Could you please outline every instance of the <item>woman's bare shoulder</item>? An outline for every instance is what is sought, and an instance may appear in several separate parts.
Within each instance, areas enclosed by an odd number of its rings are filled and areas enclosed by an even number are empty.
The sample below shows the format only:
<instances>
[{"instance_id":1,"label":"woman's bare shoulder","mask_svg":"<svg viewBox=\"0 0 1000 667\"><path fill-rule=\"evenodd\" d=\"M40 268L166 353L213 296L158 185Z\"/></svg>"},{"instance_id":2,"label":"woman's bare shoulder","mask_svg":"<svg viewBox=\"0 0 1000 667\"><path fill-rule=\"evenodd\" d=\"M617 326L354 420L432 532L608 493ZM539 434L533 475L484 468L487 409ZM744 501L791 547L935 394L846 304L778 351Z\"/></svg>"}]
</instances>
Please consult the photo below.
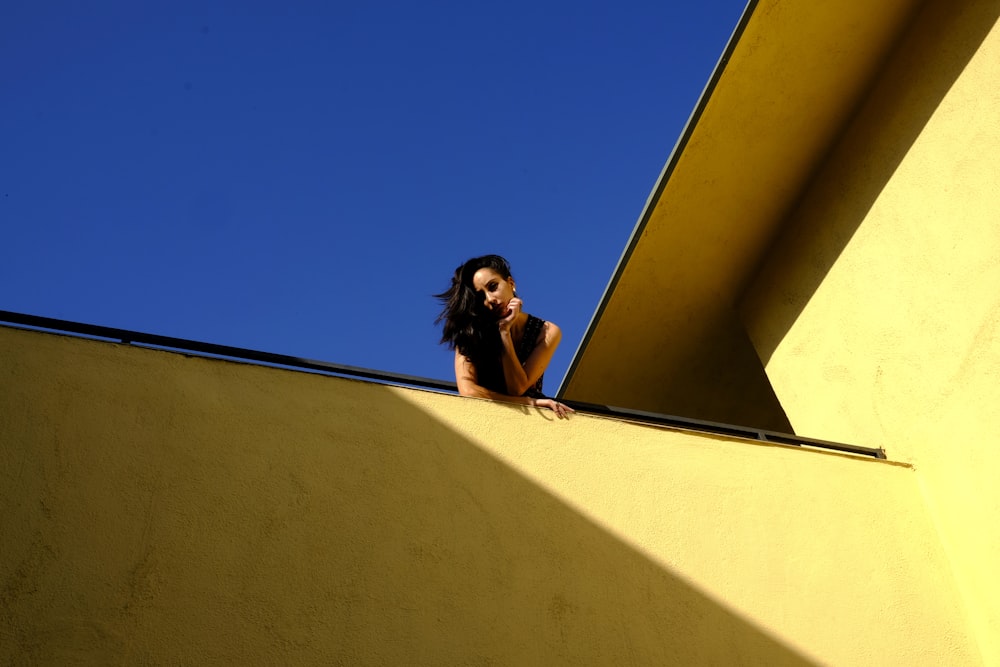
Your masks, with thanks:
<instances>
[{"instance_id":1,"label":"woman's bare shoulder","mask_svg":"<svg viewBox=\"0 0 1000 667\"><path fill-rule=\"evenodd\" d=\"M558 342L561 338L561 330L554 322L548 321L544 321L540 335L539 340L543 340L550 342Z\"/></svg>"}]
</instances>

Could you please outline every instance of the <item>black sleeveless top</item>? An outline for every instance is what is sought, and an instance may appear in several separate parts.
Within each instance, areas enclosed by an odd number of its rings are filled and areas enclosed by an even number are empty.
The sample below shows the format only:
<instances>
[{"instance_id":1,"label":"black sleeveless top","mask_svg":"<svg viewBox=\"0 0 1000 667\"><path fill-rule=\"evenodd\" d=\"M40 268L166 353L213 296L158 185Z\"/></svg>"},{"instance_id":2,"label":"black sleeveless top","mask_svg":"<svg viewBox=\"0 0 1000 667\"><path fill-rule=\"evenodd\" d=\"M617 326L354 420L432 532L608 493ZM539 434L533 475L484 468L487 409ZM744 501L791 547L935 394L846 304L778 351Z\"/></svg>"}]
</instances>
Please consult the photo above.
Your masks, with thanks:
<instances>
[{"instance_id":1,"label":"black sleeveless top","mask_svg":"<svg viewBox=\"0 0 1000 667\"><path fill-rule=\"evenodd\" d=\"M477 378L481 386L498 393L507 393L506 381L503 370L501 358L497 357L478 362L476 368ZM516 346L515 351L522 366L536 347L544 325L544 320L529 314L520 343ZM535 384L521 395L534 398L544 398L542 391L543 375Z\"/></svg>"}]
</instances>

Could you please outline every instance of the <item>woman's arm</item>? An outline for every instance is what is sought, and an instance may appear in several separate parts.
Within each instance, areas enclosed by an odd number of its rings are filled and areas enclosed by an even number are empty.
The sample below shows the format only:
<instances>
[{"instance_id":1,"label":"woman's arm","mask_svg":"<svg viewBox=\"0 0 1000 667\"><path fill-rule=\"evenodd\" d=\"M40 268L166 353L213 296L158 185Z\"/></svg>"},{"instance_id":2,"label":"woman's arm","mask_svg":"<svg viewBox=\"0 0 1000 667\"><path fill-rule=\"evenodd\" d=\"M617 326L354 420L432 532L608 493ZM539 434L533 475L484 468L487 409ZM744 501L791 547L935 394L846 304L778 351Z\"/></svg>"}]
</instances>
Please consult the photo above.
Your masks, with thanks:
<instances>
[{"instance_id":1,"label":"woman's arm","mask_svg":"<svg viewBox=\"0 0 1000 667\"><path fill-rule=\"evenodd\" d=\"M507 391L510 395L520 396L535 384L545 371L561 339L561 331L554 323L544 322L540 337L528 358L523 365L517 356L512 335L513 324L521 317L522 300L515 297L508 303L508 311L498 324L502 347L501 360Z\"/></svg>"},{"instance_id":2,"label":"woman's arm","mask_svg":"<svg viewBox=\"0 0 1000 667\"><path fill-rule=\"evenodd\" d=\"M544 373L561 339L561 331L558 326L551 322L545 322L539 340L523 366L517 356L509 330L500 332L503 345L502 363L507 390L512 395L519 396L533 386Z\"/></svg>"},{"instance_id":3,"label":"woman's arm","mask_svg":"<svg viewBox=\"0 0 1000 667\"><path fill-rule=\"evenodd\" d=\"M536 407L552 409L560 419L575 411L553 399L544 398L540 399L518 395L510 395L492 391L478 384L478 380L475 367L469 359L456 350L455 355L455 365L456 383L460 395L498 400Z\"/></svg>"}]
</instances>

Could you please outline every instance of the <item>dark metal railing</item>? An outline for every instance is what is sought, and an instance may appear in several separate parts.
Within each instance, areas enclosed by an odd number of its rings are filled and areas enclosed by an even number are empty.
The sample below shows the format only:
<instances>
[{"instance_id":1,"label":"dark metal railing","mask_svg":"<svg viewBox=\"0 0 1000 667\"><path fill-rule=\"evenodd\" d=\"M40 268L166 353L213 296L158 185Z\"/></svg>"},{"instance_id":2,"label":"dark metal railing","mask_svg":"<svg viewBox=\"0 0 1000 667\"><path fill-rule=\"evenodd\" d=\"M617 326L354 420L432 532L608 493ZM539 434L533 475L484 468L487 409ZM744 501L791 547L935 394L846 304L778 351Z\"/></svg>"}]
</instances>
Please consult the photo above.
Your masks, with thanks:
<instances>
[{"instance_id":1,"label":"dark metal railing","mask_svg":"<svg viewBox=\"0 0 1000 667\"><path fill-rule=\"evenodd\" d=\"M33 328L112 340L127 344L136 344L164 349L198 353L211 356L242 360L295 369L303 369L351 377L359 377L388 383L422 387L455 392L456 384L428 378L397 374L286 355L146 333L51 318L4 311L0 311L0 321Z\"/></svg>"},{"instance_id":2,"label":"dark metal railing","mask_svg":"<svg viewBox=\"0 0 1000 667\"><path fill-rule=\"evenodd\" d=\"M426 388L453 393L457 391L455 383L429 378L399 374L291 356L96 325L0 310L0 323L39 330L67 333L137 345L251 362L295 370L306 370L339 376L362 378L383 383ZM579 412L600 415L671 428L738 437L758 441L816 448L885 459L884 450L802 437L795 435L740 426L569 400L561 401Z\"/></svg>"},{"instance_id":3,"label":"dark metal railing","mask_svg":"<svg viewBox=\"0 0 1000 667\"><path fill-rule=\"evenodd\" d=\"M640 411L623 408L563 400L563 402L579 411L605 415L627 420L664 426L682 430L695 431L789 445L809 447L867 456L879 459L887 458L882 448L873 448L806 437L756 428Z\"/></svg>"}]
</instances>

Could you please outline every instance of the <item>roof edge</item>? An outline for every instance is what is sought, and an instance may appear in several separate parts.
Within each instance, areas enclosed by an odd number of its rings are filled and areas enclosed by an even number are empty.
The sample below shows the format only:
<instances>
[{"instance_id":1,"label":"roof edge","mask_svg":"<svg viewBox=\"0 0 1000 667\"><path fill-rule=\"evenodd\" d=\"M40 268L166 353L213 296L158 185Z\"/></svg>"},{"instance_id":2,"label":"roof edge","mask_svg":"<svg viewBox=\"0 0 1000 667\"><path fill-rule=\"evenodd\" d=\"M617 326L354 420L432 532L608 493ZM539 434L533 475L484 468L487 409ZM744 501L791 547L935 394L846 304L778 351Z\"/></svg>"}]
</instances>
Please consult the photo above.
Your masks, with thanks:
<instances>
[{"instance_id":1,"label":"roof edge","mask_svg":"<svg viewBox=\"0 0 1000 667\"><path fill-rule=\"evenodd\" d=\"M668 158L647 200L595 311L564 375L556 392L556 397L562 398L565 389L573 376L627 264L666 186L706 107L709 100L724 72L728 63L760 0L749 0L715 67Z\"/></svg>"}]
</instances>

